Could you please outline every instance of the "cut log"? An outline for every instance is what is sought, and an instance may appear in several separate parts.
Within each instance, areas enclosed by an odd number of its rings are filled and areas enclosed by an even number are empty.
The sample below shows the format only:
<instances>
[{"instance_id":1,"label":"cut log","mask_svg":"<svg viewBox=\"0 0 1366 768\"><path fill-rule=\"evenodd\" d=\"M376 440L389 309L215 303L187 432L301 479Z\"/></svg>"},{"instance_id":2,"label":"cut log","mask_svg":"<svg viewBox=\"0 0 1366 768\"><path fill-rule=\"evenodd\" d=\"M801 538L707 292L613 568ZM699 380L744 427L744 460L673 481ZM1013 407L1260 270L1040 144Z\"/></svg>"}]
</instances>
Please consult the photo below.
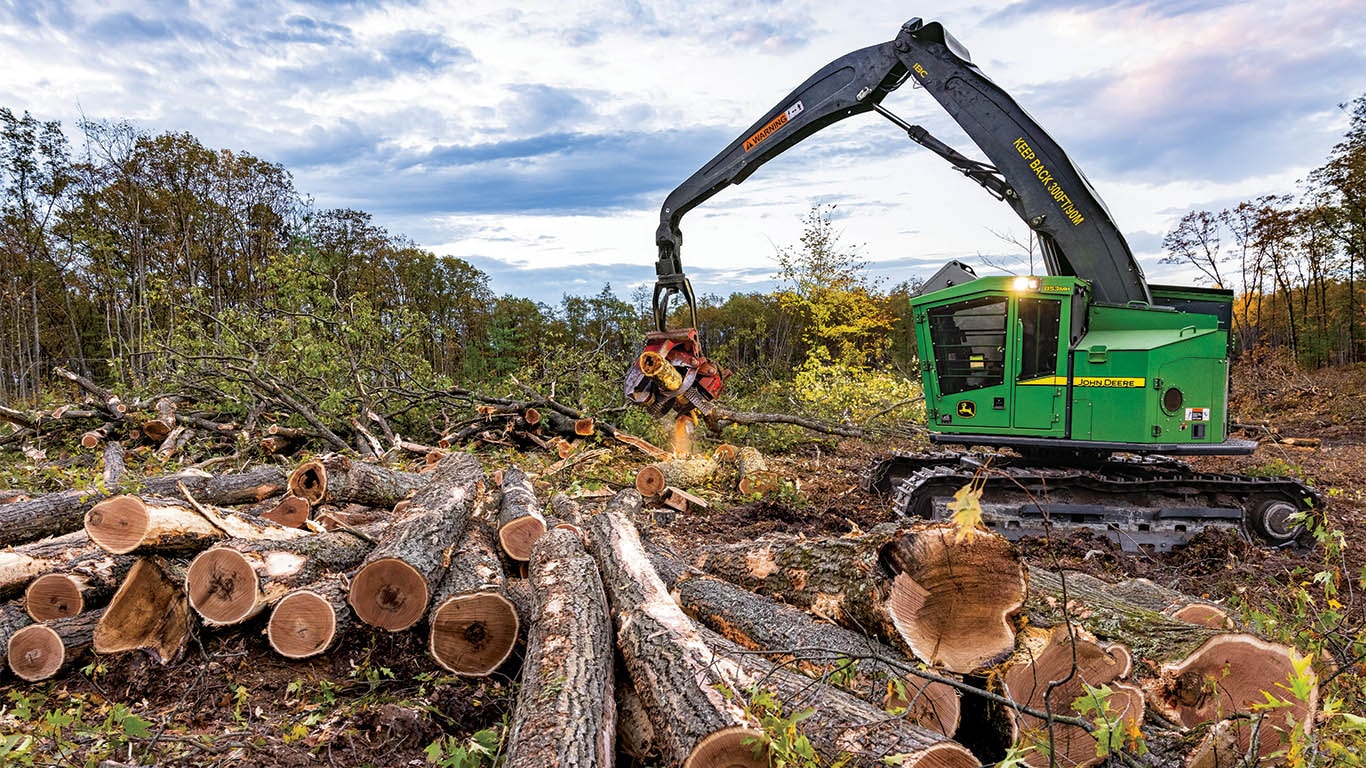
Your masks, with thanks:
<instances>
[{"instance_id":1,"label":"cut log","mask_svg":"<svg viewBox=\"0 0 1366 768\"><path fill-rule=\"evenodd\" d=\"M1083 631L1071 631L1065 626L1053 630L1031 629L1021 635L1018 650L995 670L1002 694L1018 704L1036 711L1072 717L1084 717L1072 707L1077 699L1087 694L1086 685L1096 688L1109 685L1112 690L1119 690L1114 681L1127 677L1132 670L1133 658L1121 644L1103 644ZM1003 712L1012 744L1041 746L1026 756L1025 763L1036 768L1047 768L1052 765L1068 768L1099 765L1103 760L1097 753L1097 741L1086 729L1075 725L1053 722L1051 727L1040 718L1016 712ZM1107 701L1107 710L1119 727L1135 727L1143 722L1144 709L1141 690L1129 686Z\"/></svg>"},{"instance_id":2,"label":"cut log","mask_svg":"<svg viewBox=\"0 0 1366 768\"><path fill-rule=\"evenodd\" d=\"M302 497L315 506L322 503L358 503L376 507L391 507L398 502L409 497L426 484L428 478L421 474L393 470L367 462L355 461L341 454L329 454L300 465L289 477L289 490L292 495Z\"/></svg>"},{"instance_id":3,"label":"cut log","mask_svg":"<svg viewBox=\"0 0 1366 768\"><path fill-rule=\"evenodd\" d=\"M661 502L666 506L679 512L686 512L691 508L702 510L706 509L710 506L704 499L675 487L666 487L659 496Z\"/></svg>"},{"instance_id":4,"label":"cut log","mask_svg":"<svg viewBox=\"0 0 1366 768\"><path fill-rule=\"evenodd\" d=\"M841 686L865 701L883 708L903 708L910 721L950 738L957 731L960 718L960 697L957 689L945 683L912 676L905 671L914 668L914 663L896 650L868 636L814 619L810 614L689 568L657 551L651 551L651 561L681 607L694 619L748 650L761 652L780 664L789 665L811 677L826 680L838 676Z\"/></svg>"},{"instance_id":5,"label":"cut log","mask_svg":"<svg viewBox=\"0 0 1366 768\"><path fill-rule=\"evenodd\" d=\"M901 718L888 716L883 710L834 687L813 681L804 675L776 666L750 651L704 628L702 637L716 653L716 661L737 665L756 682L756 688L772 692L782 704L784 718L803 711L809 713L797 726L798 732L806 736L817 753L830 762L845 760L840 764L862 768L883 768L889 764L927 768L977 768L981 764L970 751L940 733L923 728ZM888 757L900 761L888 764Z\"/></svg>"},{"instance_id":6,"label":"cut log","mask_svg":"<svg viewBox=\"0 0 1366 768\"><path fill-rule=\"evenodd\" d=\"M293 590L280 599L273 609L268 623L267 634L270 645L282 656L292 659L303 659L321 654L331 649L353 621L352 612L347 604L347 584L341 575L332 575L304 588Z\"/></svg>"},{"instance_id":7,"label":"cut log","mask_svg":"<svg viewBox=\"0 0 1366 768\"><path fill-rule=\"evenodd\" d=\"M292 590L322 579L325 575L349 570L359 564L374 547L374 540L367 535L358 535L344 530L310 535L288 541L226 540L199 554L190 562L186 578L186 589L191 605L210 627L238 624L251 618Z\"/></svg>"},{"instance_id":8,"label":"cut log","mask_svg":"<svg viewBox=\"0 0 1366 768\"><path fill-rule=\"evenodd\" d=\"M117 427L113 422L107 422L99 427L85 432L81 435L80 444L83 448L89 449L93 449L100 446Z\"/></svg>"},{"instance_id":9,"label":"cut log","mask_svg":"<svg viewBox=\"0 0 1366 768\"><path fill-rule=\"evenodd\" d=\"M143 433L151 441L160 443L165 440L176 426L176 415L177 405L175 399L162 397L158 399L155 405L158 417L143 421L140 427Z\"/></svg>"},{"instance_id":10,"label":"cut log","mask_svg":"<svg viewBox=\"0 0 1366 768\"><path fill-rule=\"evenodd\" d=\"M531 619L518 696L509 730L505 764L509 768L611 766L616 752L616 718L613 685L614 654L611 623L599 571L578 538L568 530L552 531L538 541L529 564L536 611Z\"/></svg>"},{"instance_id":11,"label":"cut log","mask_svg":"<svg viewBox=\"0 0 1366 768\"><path fill-rule=\"evenodd\" d=\"M131 651L143 651L160 664L170 664L184 652L193 629L192 613L182 587L185 576L184 569L159 557L143 557L136 562L112 599L96 627L93 644L97 653L115 653Z\"/></svg>"},{"instance_id":12,"label":"cut log","mask_svg":"<svg viewBox=\"0 0 1366 768\"><path fill-rule=\"evenodd\" d=\"M98 551L98 547L90 542L88 535L83 530L60 536L41 540L0 552L0 599L12 597L21 593L34 578L54 570L71 561Z\"/></svg>"},{"instance_id":13,"label":"cut log","mask_svg":"<svg viewBox=\"0 0 1366 768\"><path fill-rule=\"evenodd\" d=\"M1288 705L1274 709L1256 719L1257 749L1252 751L1254 718L1234 720L1226 729L1237 744L1237 755L1253 752L1263 766L1276 764L1271 755L1286 750L1295 725L1312 730L1318 707L1318 680L1307 663L1302 674L1296 671L1296 663L1303 661L1291 647L1267 642L1246 634L1228 633L1214 636L1187 658L1163 666L1156 680L1143 684L1150 705L1164 717L1182 727L1189 728L1236 716L1254 716L1257 705L1266 705L1268 692ZM1295 681L1305 682L1308 696L1302 701L1289 693Z\"/></svg>"},{"instance_id":14,"label":"cut log","mask_svg":"<svg viewBox=\"0 0 1366 768\"><path fill-rule=\"evenodd\" d=\"M413 496L404 516L390 526L350 583L349 601L359 619L370 625L393 631L406 630L427 614L428 604L449 561L449 547L460 538L483 482L484 473L477 460L468 454L456 453L443 458L422 489Z\"/></svg>"},{"instance_id":15,"label":"cut log","mask_svg":"<svg viewBox=\"0 0 1366 768\"><path fill-rule=\"evenodd\" d=\"M716 474L718 467L717 463L709 457L698 456L659 462L644 467L637 472L635 483L636 490L645 496L653 496L662 492L666 487L673 486L685 489L698 487L704 485Z\"/></svg>"},{"instance_id":16,"label":"cut log","mask_svg":"<svg viewBox=\"0 0 1366 768\"><path fill-rule=\"evenodd\" d=\"M813 539L780 535L738 544L705 545L697 550L696 567L751 590L773 595L854 630L871 633L930 665L959 673L972 671L1013 650L1014 634L1009 620L1020 608L1028 578L1018 552L1000 536L981 534L957 541L955 525L935 522L901 529L886 524L857 537Z\"/></svg>"},{"instance_id":17,"label":"cut log","mask_svg":"<svg viewBox=\"0 0 1366 768\"><path fill-rule=\"evenodd\" d=\"M70 666L91 643L102 609L97 609L75 616L67 617L40 624L33 624L19 629L12 634L7 643L7 658L10 669L19 677L30 682L49 679Z\"/></svg>"},{"instance_id":18,"label":"cut log","mask_svg":"<svg viewBox=\"0 0 1366 768\"><path fill-rule=\"evenodd\" d=\"M106 443L102 456L103 462L101 481L105 492L114 493L119 487L126 472L125 453L122 443L114 440Z\"/></svg>"},{"instance_id":19,"label":"cut log","mask_svg":"<svg viewBox=\"0 0 1366 768\"><path fill-rule=\"evenodd\" d=\"M588 525L591 549L601 573L616 627L617 644L636 690L655 728L655 738L666 764L691 768L719 765L730 768L769 765L765 755L756 755L748 743L762 735L735 699L722 691L745 691L755 681L735 663L717 659L690 620L672 600L651 565L628 516L641 510L642 498L634 489L619 493Z\"/></svg>"},{"instance_id":20,"label":"cut log","mask_svg":"<svg viewBox=\"0 0 1366 768\"><path fill-rule=\"evenodd\" d=\"M614 654L617 659L613 678L617 718L617 744L620 750L634 760L637 764L646 765L656 764L658 756L654 727L618 654Z\"/></svg>"},{"instance_id":21,"label":"cut log","mask_svg":"<svg viewBox=\"0 0 1366 768\"><path fill-rule=\"evenodd\" d=\"M303 530L282 527L274 523L202 506L194 507L182 502L156 498L123 495L109 498L95 505L86 515L85 528L91 540L105 550L115 554L139 553L184 554L198 551L214 542L229 538L286 540L308 535Z\"/></svg>"},{"instance_id":22,"label":"cut log","mask_svg":"<svg viewBox=\"0 0 1366 768\"><path fill-rule=\"evenodd\" d=\"M737 449L735 458L736 468L736 490L741 494L747 496L767 494L777 490L781 482L781 476L769 468L766 458L757 449L747 446Z\"/></svg>"},{"instance_id":23,"label":"cut log","mask_svg":"<svg viewBox=\"0 0 1366 768\"><path fill-rule=\"evenodd\" d=\"M458 675L482 677L493 673L507 659L518 639L520 620L516 607L503 593L504 576L487 526L482 520L471 519L436 594L429 618L429 651L440 666Z\"/></svg>"},{"instance_id":24,"label":"cut log","mask_svg":"<svg viewBox=\"0 0 1366 768\"><path fill-rule=\"evenodd\" d=\"M546 521L540 510L541 505L536 496L531 481L519 467L512 467L503 473L501 484L502 493L499 507L498 524L498 540L503 550L514 560L524 562L529 561L533 545L547 530Z\"/></svg>"},{"instance_id":25,"label":"cut log","mask_svg":"<svg viewBox=\"0 0 1366 768\"><path fill-rule=\"evenodd\" d=\"M80 530L87 512L94 504L110 495L104 491L90 489L58 492L41 496L22 502L0 506L0 546L8 546ZM183 483L193 496L203 504L232 505L258 501L283 492L287 476L280 467L264 466L240 473L215 476L197 471L145 479L141 482L142 490L147 495L176 496L180 494L178 486Z\"/></svg>"},{"instance_id":26,"label":"cut log","mask_svg":"<svg viewBox=\"0 0 1366 768\"><path fill-rule=\"evenodd\" d=\"M20 601L11 601L0 606L0 667L7 668L7 648L10 637L19 630L32 624L32 620L25 611Z\"/></svg>"},{"instance_id":27,"label":"cut log","mask_svg":"<svg viewBox=\"0 0 1366 768\"><path fill-rule=\"evenodd\" d=\"M24 595L25 609L34 620L40 622L75 616L105 605L113 595L135 561L131 556L110 555L93 547L91 551L64 563L57 571L46 573L33 580L26 589Z\"/></svg>"},{"instance_id":28,"label":"cut log","mask_svg":"<svg viewBox=\"0 0 1366 768\"><path fill-rule=\"evenodd\" d=\"M308 519L310 511L310 504L306 499L293 495L287 495L270 509L259 514L261 518L288 528L302 528Z\"/></svg>"}]
</instances>

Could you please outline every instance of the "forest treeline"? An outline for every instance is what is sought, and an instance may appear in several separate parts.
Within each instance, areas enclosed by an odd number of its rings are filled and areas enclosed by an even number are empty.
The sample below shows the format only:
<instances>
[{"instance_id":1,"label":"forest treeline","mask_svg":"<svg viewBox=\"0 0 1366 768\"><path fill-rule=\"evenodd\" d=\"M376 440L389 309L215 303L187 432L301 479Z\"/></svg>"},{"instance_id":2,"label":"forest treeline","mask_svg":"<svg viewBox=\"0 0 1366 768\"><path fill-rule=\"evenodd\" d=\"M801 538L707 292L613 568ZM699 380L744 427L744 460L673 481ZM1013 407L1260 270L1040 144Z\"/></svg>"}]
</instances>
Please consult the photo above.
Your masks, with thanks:
<instances>
[{"instance_id":1,"label":"forest treeline","mask_svg":"<svg viewBox=\"0 0 1366 768\"><path fill-rule=\"evenodd\" d=\"M58 365L120 387L234 397L233 381L247 387L301 381L323 409L344 413L350 400L401 392L411 399L432 388L546 374L576 397L596 387L606 403L651 322L643 289L628 303L605 286L598 295L566 297L556 306L491 291L489 276L464 260L435 254L382 228L364 211L315 208L284 167L246 153L208 148L188 133L151 134L127 123L81 121L70 136L60 123L0 110L0 402L41 401ZM1235 329L1244 354L1285 348L1306 366L1366 360L1363 284L1366 279L1366 96L1350 104L1350 129L1296 196L1265 196L1222 211L1192 211L1166 236L1167 260L1195 267L1207 281L1237 290ZM782 380L818 369L915 371L906 303L910 282L886 289L869 279L855 249L840 244L827 207L809 213L801 242L778 251L780 290L700 298L699 317L707 353L756 380Z\"/></svg>"}]
</instances>

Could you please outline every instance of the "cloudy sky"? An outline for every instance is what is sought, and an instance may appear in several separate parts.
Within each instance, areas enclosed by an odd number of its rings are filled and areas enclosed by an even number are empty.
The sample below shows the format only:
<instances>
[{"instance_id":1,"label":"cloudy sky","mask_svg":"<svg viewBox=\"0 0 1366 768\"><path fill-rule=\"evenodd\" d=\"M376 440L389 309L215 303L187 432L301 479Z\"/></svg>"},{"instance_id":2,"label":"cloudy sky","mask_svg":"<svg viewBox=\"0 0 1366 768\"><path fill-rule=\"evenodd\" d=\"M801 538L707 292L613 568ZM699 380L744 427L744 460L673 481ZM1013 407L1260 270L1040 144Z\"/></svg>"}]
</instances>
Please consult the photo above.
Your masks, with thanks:
<instances>
[{"instance_id":1,"label":"cloudy sky","mask_svg":"<svg viewBox=\"0 0 1366 768\"><path fill-rule=\"evenodd\" d=\"M1159 263L1161 236L1189 209L1221 207L1263 194L1293 192L1308 170L1321 163L1348 123L1340 105L1366 92L1366 16L1358 0L1181 0L906 4L867 0L856 4L797 0L654 2L419 0L172 2L161 0L0 0L0 105L73 127L80 117L131 121L148 132L191 132L209 147L241 150L284 165L319 208L348 207L371 212L377 223L436 252L463 257L491 274L494 290L556 303L563 293L594 294L608 281L621 296L653 280L654 234L663 197L809 75L845 52L891 39L911 15L940 21L971 50L974 61L1049 130L1090 178L1155 281L1182 277ZM843 239L892 282L928 274L946 259L1011 266L1026 229L1009 211L877 116L864 114L818 134L685 217L684 264L700 294L770 288L775 248L796 242L802 216L815 204L835 204ZM927 94L906 86L883 103L971 155L981 157Z\"/></svg>"}]
</instances>

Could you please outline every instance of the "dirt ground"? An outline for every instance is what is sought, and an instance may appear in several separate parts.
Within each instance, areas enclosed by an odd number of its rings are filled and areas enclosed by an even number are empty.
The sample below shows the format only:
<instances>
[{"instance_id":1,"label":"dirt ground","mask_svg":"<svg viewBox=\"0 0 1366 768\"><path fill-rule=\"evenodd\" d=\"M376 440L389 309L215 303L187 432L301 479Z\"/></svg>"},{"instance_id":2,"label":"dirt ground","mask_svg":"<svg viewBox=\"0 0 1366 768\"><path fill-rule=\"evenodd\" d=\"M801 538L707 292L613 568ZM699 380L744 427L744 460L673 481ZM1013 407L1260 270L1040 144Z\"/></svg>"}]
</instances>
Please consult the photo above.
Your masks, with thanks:
<instances>
[{"instance_id":1,"label":"dirt ground","mask_svg":"<svg viewBox=\"0 0 1366 768\"><path fill-rule=\"evenodd\" d=\"M0 678L0 764L81 765L108 758L131 764L393 766L442 761L451 766L476 732L503 724L514 704L519 657L514 656L500 673L482 681L448 677L425 655L425 632L396 634L354 627L340 648L314 661L288 663L269 650L259 621L237 629L200 633L183 660L164 668L135 656L88 659L56 681L31 686ZM1366 564L1360 545L1366 532L1366 366L1308 373L1273 367L1239 370L1233 413L1262 444L1252 457L1200 459L1197 466L1208 471L1293 473L1313 483L1326 497L1325 520L1348 541L1344 561L1332 564L1351 580ZM710 508L681 514L658 508L646 522L655 534L682 551L699 542L753 538L770 532L839 535L892 519L889 503L859 489L865 470L890 447L854 441L811 440L789 454L770 458L797 485L765 501L741 501L712 495ZM1059 535L1050 541L1023 542L1025 555L1039 566L1076 569L1109 578L1143 576L1173 588L1254 611L1276 601L1278 590L1324 567L1321 549L1264 549L1227 535L1202 535L1190 546L1169 554L1127 553L1096 537ZM541 494L590 492L586 504L626 484L643 459L619 450L610 460L537 481ZM1341 632L1358 636L1366 622L1366 608L1348 594ZM31 735L38 749L6 758L6 734ZM489 455L486 468L516 459L534 472L550 459ZM140 721L121 729L110 713L131 712ZM1316 438L1311 448L1284 444L1283 438Z\"/></svg>"}]
</instances>

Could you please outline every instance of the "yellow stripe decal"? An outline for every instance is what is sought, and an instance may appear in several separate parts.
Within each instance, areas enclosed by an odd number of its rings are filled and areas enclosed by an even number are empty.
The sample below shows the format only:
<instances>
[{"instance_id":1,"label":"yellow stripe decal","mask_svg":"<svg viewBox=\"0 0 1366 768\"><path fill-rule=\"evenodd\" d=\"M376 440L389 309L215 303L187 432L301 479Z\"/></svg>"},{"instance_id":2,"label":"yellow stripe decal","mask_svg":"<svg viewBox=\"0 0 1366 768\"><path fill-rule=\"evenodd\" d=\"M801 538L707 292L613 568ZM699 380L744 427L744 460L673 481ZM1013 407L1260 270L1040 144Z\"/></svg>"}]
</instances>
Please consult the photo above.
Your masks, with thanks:
<instances>
[{"instance_id":1,"label":"yellow stripe decal","mask_svg":"<svg viewBox=\"0 0 1366 768\"><path fill-rule=\"evenodd\" d=\"M1074 378L1072 382L1074 387L1115 388L1142 388L1146 386L1146 379L1137 377L1102 377L1084 376ZM1067 386L1068 378L1064 376L1049 376L1017 382L1021 386Z\"/></svg>"}]
</instances>

